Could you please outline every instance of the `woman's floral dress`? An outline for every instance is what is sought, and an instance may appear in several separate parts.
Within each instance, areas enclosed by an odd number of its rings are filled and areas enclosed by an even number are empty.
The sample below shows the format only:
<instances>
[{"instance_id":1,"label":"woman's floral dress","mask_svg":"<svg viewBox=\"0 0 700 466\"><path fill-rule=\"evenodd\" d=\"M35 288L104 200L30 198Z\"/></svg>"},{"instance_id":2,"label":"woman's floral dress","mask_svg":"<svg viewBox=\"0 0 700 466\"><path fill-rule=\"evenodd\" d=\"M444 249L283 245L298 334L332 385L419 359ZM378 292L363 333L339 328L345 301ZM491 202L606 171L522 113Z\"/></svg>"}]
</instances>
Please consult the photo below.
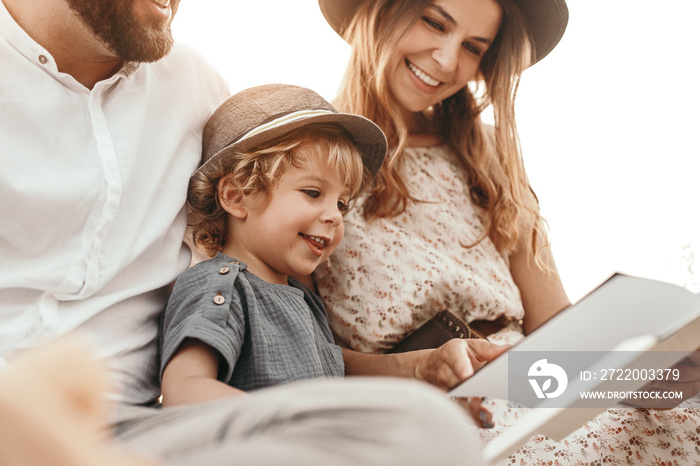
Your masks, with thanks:
<instances>
[{"instance_id":1,"label":"woman's floral dress","mask_svg":"<svg viewBox=\"0 0 700 466\"><path fill-rule=\"evenodd\" d=\"M518 323L524 313L519 292L510 274L508 260L501 256L488 238L480 241L483 231L479 210L474 207L467 192L464 173L453 151L444 145L427 148L410 148L405 153L403 169L409 190L421 202L410 202L406 211L397 217L366 222L355 208L345 218L346 236L329 260L318 268L314 275L319 291L327 306L330 324L340 343L363 352L384 352L439 312L448 308L467 321L496 318L503 315L513 322L506 328L489 339L502 343L513 343L522 337ZM502 463L522 465L580 465L595 464L700 465L700 397L696 397L679 407L669 410L622 409L606 411L559 442L540 436L536 437ZM486 400L497 425L494 429L478 429L483 442L489 441L525 415L526 409L512 408L503 400Z\"/></svg>"}]
</instances>

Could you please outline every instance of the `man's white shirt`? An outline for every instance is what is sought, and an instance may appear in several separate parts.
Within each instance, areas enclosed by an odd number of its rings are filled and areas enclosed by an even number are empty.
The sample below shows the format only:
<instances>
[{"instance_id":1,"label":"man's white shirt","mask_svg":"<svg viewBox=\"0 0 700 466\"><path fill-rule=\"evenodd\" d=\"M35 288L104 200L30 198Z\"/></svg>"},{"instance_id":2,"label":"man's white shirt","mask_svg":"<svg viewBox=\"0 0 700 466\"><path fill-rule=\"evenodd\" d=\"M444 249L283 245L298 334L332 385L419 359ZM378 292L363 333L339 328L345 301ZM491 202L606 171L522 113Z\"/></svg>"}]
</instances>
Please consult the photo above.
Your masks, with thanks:
<instances>
[{"instance_id":1,"label":"man's white shirt","mask_svg":"<svg viewBox=\"0 0 700 466\"><path fill-rule=\"evenodd\" d=\"M151 64L126 64L118 73L89 90L67 74L58 72L53 57L18 26L0 1L0 219L0 358L5 358L18 349L37 345L76 330L95 342L101 357L108 358L119 380L118 389L125 402L148 403L158 396L157 371L157 320L167 298L167 286L189 265L190 255L182 241L186 225L185 199L188 179L200 162L202 127L212 112L228 95L227 85L216 71L194 51L178 44L166 58Z\"/></svg>"}]
</instances>

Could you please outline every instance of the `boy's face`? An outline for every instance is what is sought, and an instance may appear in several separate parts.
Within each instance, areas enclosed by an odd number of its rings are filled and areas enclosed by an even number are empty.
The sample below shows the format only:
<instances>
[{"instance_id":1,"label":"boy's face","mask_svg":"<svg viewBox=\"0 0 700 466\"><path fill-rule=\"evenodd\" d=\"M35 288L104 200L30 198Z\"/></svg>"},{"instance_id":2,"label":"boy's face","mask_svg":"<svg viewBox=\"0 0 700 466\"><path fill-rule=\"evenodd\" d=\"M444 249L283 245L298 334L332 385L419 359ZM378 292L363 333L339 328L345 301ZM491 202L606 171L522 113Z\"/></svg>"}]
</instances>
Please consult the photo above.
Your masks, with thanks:
<instances>
[{"instance_id":1,"label":"boy's face","mask_svg":"<svg viewBox=\"0 0 700 466\"><path fill-rule=\"evenodd\" d=\"M344 236L343 214L347 211L351 196L349 188L339 181L337 174L327 163L327 156L318 144L309 144L304 150L307 155L302 168L290 167L265 199L245 199L246 218L233 220L229 228L230 234L223 252L237 258L247 264L250 271L268 282L286 284L288 276L303 276L311 274L317 266L328 258Z\"/></svg>"}]
</instances>

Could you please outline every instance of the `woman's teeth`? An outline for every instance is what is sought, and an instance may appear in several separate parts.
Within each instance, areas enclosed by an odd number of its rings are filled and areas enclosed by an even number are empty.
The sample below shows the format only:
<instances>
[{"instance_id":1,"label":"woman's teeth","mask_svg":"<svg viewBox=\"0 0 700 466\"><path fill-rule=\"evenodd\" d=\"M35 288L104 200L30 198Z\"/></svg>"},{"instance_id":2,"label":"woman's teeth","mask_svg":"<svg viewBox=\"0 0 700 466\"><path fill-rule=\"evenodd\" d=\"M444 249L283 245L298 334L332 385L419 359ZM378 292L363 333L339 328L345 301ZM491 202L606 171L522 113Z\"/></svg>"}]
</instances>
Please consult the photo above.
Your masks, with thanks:
<instances>
[{"instance_id":1,"label":"woman's teeth","mask_svg":"<svg viewBox=\"0 0 700 466\"><path fill-rule=\"evenodd\" d=\"M420 80L426 84L434 87L439 86L440 82L434 79L425 73L410 62L407 62L408 66L411 70Z\"/></svg>"}]
</instances>

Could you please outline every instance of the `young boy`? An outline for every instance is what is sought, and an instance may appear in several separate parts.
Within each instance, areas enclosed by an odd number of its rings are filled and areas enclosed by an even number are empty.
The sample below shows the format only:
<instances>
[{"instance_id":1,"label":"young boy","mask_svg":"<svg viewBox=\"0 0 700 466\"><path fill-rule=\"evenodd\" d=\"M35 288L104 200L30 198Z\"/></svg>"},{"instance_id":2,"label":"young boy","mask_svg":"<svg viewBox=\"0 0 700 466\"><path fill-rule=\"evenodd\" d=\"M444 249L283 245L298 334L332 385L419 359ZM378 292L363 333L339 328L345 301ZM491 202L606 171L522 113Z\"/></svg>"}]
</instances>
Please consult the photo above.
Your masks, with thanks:
<instances>
[{"instance_id":1,"label":"young boy","mask_svg":"<svg viewBox=\"0 0 700 466\"><path fill-rule=\"evenodd\" d=\"M344 375L342 351L333 341L321 299L292 277L307 276L332 253L344 235L343 215L381 165L388 145L382 131L369 120L356 115L342 114L317 94L305 88L283 85L269 85L252 88L230 97L212 116L205 127L203 164L192 177L188 195L194 243L215 257L191 267L177 279L163 319L161 375L164 405L185 404L238 395L251 390L311 377L340 377Z\"/></svg>"}]
</instances>

